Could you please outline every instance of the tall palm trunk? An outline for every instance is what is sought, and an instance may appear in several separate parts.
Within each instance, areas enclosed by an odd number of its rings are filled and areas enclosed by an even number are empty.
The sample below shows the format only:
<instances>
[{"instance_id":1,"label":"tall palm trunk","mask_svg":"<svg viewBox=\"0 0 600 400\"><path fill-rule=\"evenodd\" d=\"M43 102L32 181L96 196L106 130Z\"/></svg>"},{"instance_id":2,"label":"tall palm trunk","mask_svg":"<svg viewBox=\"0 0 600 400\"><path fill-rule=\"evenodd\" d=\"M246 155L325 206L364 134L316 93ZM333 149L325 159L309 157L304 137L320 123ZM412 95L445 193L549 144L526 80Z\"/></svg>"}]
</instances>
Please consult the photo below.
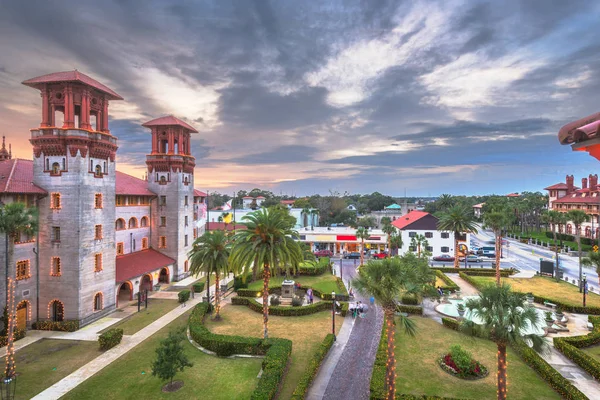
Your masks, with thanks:
<instances>
[{"instance_id":1,"label":"tall palm trunk","mask_svg":"<svg viewBox=\"0 0 600 400\"><path fill-rule=\"evenodd\" d=\"M506 381L507 377L506 352L506 344L504 343L498 342L497 345L498 350L497 361L498 374L497 375L497 396L498 400L505 400L507 396L507 385Z\"/></svg>"},{"instance_id":2,"label":"tall palm trunk","mask_svg":"<svg viewBox=\"0 0 600 400\"><path fill-rule=\"evenodd\" d=\"M264 339L268 339L268 313L269 309L268 302L269 293L268 290L270 275L270 270L269 265L265 263L264 265L263 278L263 315L264 335Z\"/></svg>"},{"instance_id":3,"label":"tall palm trunk","mask_svg":"<svg viewBox=\"0 0 600 400\"><path fill-rule=\"evenodd\" d=\"M420 258L421 252L421 245L420 240L417 244L418 256L418 258Z\"/></svg>"},{"instance_id":4,"label":"tall palm trunk","mask_svg":"<svg viewBox=\"0 0 600 400\"><path fill-rule=\"evenodd\" d=\"M220 313L219 315L220 307L220 285L219 287L220 279L220 275L217 270L215 273L215 314L214 319L216 320L220 319Z\"/></svg>"},{"instance_id":5,"label":"tall palm trunk","mask_svg":"<svg viewBox=\"0 0 600 400\"><path fill-rule=\"evenodd\" d=\"M394 308L386 308L385 311L386 333L387 343L387 349L386 353L387 357L386 370L386 383L387 393L386 400L395 400L396 388L396 374L395 369L396 365L395 354L395 340L394 317Z\"/></svg>"},{"instance_id":6,"label":"tall palm trunk","mask_svg":"<svg viewBox=\"0 0 600 400\"><path fill-rule=\"evenodd\" d=\"M361 241L361 246L360 261L360 265L362 266L364 262L364 240Z\"/></svg>"},{"instance_id":7,"label":"tall palm trunk","mask_svg":"<svg viewBox=\"0 0 600 400\"><path fill-rule=\"evenodd\" d=\"M455 257L454 262L454 268L458 269L459 267L458 245L458 233L456 232L454 232L454 253Z\"/></svg>"},{"instance_id":8,"label":"tall palm trunk","mask_svg":"<svg viewBox=\"0 0 600 400\"><path fill-rule=\"evenodd\" d=\"M7 326L7 355L14 355L14 333L16 317L14 290L15 284L12 278L7 278L7 292L9 300L6 306L8 311L7 313L8 319L5 323ZM14 373L14 358L12 357L6 357L5 377L12 378Z\"/></svg>"},{"instance_id":9,"label":"tall palm trunk","mask_svg":"<svg viewBox=\"0 0 600 400\"><path fill-rule=\"evenodd\" d=\"M578 252L579 272L579 282L580 294L583 290L582 285L582 277L583 279L582 272L582 266L581 259L582 261L581 242L581 238L580 234L579 227L576 226L577 234L576 236L578 248Z\"/></svg>"},{"instance_id":10,"label":"tall palm trunk","mask_svg":"<svg viewBox=\"0 0 600 400\"><path fill-rule=\"evenodd\" d=\"M388 258L391 258L392 249L391 242L391 234L388 234Z\"/></svg>"},{"instance_id":11,"label":"tall palm trunk","mask_svg":"<svg viewBox=\"0 0 600 400\"><path fill-rule=\"evenodd\" d=\"M556 271L555 274L555 278L558 283L559 279L559 259L558 252L557 237L555 227L553 227L554 246L555 248L555 267ZM600 275L599 278L600 280Z\"/></svg>"},{"instance_id":12,"label":"tall palm trunk","mask_svg":"<svg viewBox=\"0 0 600 400\"><path fill-rule=\"evenodd\" d=\"M501 239L502 241L501 235L498 234L498 232L495 232L496 238L496 249L495 253L496 265L496 284L499 288L501 286L500 277L500 255Z\"/></svg>"}]
</instances>

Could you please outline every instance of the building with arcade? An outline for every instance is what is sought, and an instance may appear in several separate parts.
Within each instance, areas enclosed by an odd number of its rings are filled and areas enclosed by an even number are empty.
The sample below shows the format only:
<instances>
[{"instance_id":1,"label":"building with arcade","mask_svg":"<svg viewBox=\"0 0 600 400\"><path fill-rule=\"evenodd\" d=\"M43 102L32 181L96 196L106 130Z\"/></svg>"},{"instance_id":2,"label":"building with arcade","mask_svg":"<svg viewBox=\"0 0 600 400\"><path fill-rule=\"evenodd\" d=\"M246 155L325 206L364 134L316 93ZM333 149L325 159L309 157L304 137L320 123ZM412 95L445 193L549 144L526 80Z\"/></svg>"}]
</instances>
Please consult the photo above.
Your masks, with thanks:
<instances>
[{"instance_id":1,"label":"building with arcade","mask_svg":"<svg viewBox=\"0 0 600 400\"><path fill-rule=\"evenodd\" d=\"M198 132L187 123L172 116L157 118L142 125L149 130L148 140L151 151L146 158L147 176L142 179L117 171L118 134L109 130L109 103L124 99L105 85L78 71L70 71L50 74L27 80L22 83L41 92L41 124L30 130L33 160L13 159L9 151L0 153L0 200L4 204L20 201L39 210L39 231L34 237L16 237L9 253L2 247L0 262L8 267L8 275L16 279L17 325L22 328L37 320L77 320L81 326L91 323L134 298L139 291L153 291L156 285L182 279L189 275L187 255L195 238L202 233L201 227L205 225L205 193L194 189L194 173L195 159L191 152L191 137ZM0 268L2 290L6 292L6 269ZM0 308L5 306L5 296L0 296Z\"/></svg>"}]
</instances>

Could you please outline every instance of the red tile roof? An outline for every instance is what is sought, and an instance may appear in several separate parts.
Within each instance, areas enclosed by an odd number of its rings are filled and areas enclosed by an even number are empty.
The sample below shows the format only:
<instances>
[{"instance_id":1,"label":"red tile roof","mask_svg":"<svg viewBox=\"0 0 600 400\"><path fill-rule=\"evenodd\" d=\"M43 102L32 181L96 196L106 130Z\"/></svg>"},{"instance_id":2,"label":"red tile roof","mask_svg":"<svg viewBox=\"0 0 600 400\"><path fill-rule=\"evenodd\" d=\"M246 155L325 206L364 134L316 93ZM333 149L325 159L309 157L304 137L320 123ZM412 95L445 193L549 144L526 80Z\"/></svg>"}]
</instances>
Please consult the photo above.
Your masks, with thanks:
<instances>
[{"instance_id":1,"label":"red tile roof","mask_svg":"<svg viewBox=\"0 0 600 400\"><path fill-rule=\"evenodd\" d=\"M33 184L33 160L13 159L0 161L0 193L11 193L34 194L44 195L48 193L45 190Z\"/></svg>"},{"instance_id":2,"label":"red tile roof","mask_svg":"<svg viewBox=\"0 0 600 400\"><path fill-rule=\"evenodd\" d=\"M506 197L519 197L521 196L517 193L509 193L511 194L507 194Z\"/></svg>"},{"instance_id":3,"label":"red tile roof","mask_svg":"<svg viewBox=\"0 0 600 400\"><path fill-rule=\"evenodd\" d=\"M289 204L293 205L295 202L295 200L281 200L280 203L283 204L287 204L285 205Z\"/></svg>"},{"instance_id":4,"label":"red tile roof","mask_svg":"<svg viewBox=\"0 0 600 400\"><path fill-rule=\"evenodd\" d=\"M570 194L553 201L552 204L558 203L563 204L575 203L582 204L600 204L600 194L595 197L589 195L589 194L584 197L580 195L576 194L576 197L571 197L574 195Z\"/></svg>"},{"instance_id":5,"label":"red tile roof","mask_svg":"<svg viewBox=\"0 0 600 400\"><path fill-rule=\"evenodd\" d=\"M480 203L473 206L473 208L482 208L485 204L485 202L481 203Z\"/></svg>"},{"instance_id":6,"label":"red tile roof","mask_svg":"<svg viewBox=\"0 0 600 400\"><path fill-rule=\"evenodd\" d=\"M207 197L207 195L206 193L201 191L197 189L194 189L194 193L193 196L196 197Z\"/></svg>"},{"instance_id":7,"label":"red tile roof","mask_svg":"<svg viewBox=\"0 0 600 400\"><path fill-rule=\"evenodd\" d=\"M148 189L148 182L142 179L137 178L119 171L116 171L116 195L128 195L151 196L156 196L156 194Z\"/></svg>"},{"instance_id":8,"label":"red tile roof","mask_svg":"<svg viewBox=\"0 0 600 400\"><path fill-rule=\"evenodd\" d=\"M198 133L198 131L190 125L179 119L171 115L151 120L141 125L145 127L158 126L163 126L176 125L181 126L187 129L193 133Z\"/></svg>"},{"instance_id":9,"label":"red tile roof","mask_svg":"<svg viewBox=\"0 0 600 400\"><path fill-rule=\"evenodd\" d=\"M414 210L392 222L393 226L400 230L404 229L405 227L426 216L431 214L426 212Z\"/></svg>"},{"instance_id":10,"label":"red tile roof","mask_svg":"<svg viewBox=\"0 0 600 400\"><path fill-rule=\"evenodd\" d=\"M566 190L568 187L566 183L558 183L551 186L544 188L544 190Z\"/></svg>"},{"instance_id":11,"label":"red tile roof","mask_svg":"<svg viewBox=\"0 0 600 400\"><path fill-rule=\"evenodd\" d=\"M116 257L116 282L124 282L144 274L175 263L175 260L153 249L148 249Z\"/></svg>"},{"instance_id":12,"label":"red tile roof","mask_svg":"<svg viewBox=\"0 0 600 400\"><path fill-rule=\"evenodd\" d=\"M39 89L43 84L48 83L71 82L78 82L92 87L108 95L109 99L114 100L123 100L123 98L115 92L106 86L90 77L76 70L72 71L57 72L33 78L23 81L22 84Z\"/></svg>"},{"instance_id":13,"label":"red tile roof","mask_svg":"<svg viewBox=\"0 0 600 400\"><path fill-rule=\"evenodd\" d=\"M208 230L212 231L213 230L224 230L225 228L225 223L221 222L209 222L208 225ZM236 230L240 230L238 229L244 230L248 228L244 225L237 222L236 222L235 227ZM233 228L233 223L229 223L228 225L227 223L227 229L228 231L232 231L234 227Z\"/></svg>"}]
</instances>

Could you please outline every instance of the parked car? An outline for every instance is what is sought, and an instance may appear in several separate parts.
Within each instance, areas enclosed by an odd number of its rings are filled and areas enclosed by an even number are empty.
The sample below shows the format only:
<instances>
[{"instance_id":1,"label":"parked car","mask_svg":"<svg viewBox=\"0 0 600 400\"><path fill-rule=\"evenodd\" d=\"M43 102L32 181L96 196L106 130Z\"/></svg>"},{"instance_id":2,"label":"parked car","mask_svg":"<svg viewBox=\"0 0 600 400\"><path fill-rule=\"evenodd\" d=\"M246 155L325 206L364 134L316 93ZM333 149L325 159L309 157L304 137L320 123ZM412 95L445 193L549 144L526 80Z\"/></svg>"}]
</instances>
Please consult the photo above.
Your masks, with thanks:
<instances>
[{"instance_id":1,"label":"parked car","mask_svg":"<svg viewBox=\"0 0 600 400\"><path fill-rule=\"evenodd\" d=\"M466 257L468 263L474 262L479 263L479 262L483 262L483 258L479 256L475 255L469 255ZM464 256L459 258L459 261L465 261L465 257Z\"/></svg>"},{"instance_id":2,"label":"parked car","mask_svg":"<svg viewBox=\"0 0 600 400\"><path fill-rule=\"evenodd\" d=\"M373 253L372 255L374 258L383 259L387 257L387 252L380 252L378 253Z\"/></svg>"},{"instance_id":3,"label":"parked car","mask_svg":"<svg viewBox=\"0 0 600 400\"><path fill-rule=\"evenodd\" d=\"M436 261L440 261L451 262L455 260L455 257L452 256L447 254L443 254L438 256L433 257L433 260Z\"/></svg>"},{"instance_id":4,"label":"parked car","mask_svg":"<svg viewBox=\"0 0 600 400\"><path fill-rule=\"evenodd\" d=\"M346 254L345 257L347 259L360 259L360 252L353 252Z\"/></svg>"},{"instance_id":5,"label":"parked car","mask_svg":"<svg viewBox=\"0 0 600 400\"><path fill-rule=\"evenodd\" d=\"M315 257L332 257L333 255L333 253L329 250L319 250L314 253Z\"/></svg>"}]
</instances>

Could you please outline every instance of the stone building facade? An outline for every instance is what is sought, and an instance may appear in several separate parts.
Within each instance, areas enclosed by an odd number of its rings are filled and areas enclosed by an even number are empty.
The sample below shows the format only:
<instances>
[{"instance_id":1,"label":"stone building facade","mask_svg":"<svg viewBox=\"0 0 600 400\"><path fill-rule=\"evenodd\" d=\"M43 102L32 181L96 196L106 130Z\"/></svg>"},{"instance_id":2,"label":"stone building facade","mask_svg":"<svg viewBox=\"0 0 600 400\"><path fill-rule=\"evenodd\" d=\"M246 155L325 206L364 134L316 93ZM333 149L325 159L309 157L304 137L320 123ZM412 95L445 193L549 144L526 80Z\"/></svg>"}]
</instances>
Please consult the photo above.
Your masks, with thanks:
<instances>
[{"instance_id":1,"label":"stone building facade","mask_svg":"<svg viewBox=\"0 0 600 400\"><path fill-rule=\"evenodd\" d=\"M121 303L134 299L137 293L154 290L155 285L187 277L187 254L202 222L193 208L205 201L205 193L193 189L195 160L191 153L191 133L197 132L194 128L172 116L160 118L143 125L151 129L152 153L147 156L148 179L139 179L116 170L117 136L111 133L108 126L108 102L122 99L116 92L76 70L51 74L27 80L24 84L41 91L42 105L42 120L39 127L32 129L30 141L33 147L33 161L14 159L0 150L0 200L4 204L15 201L23 202L39 210L39 231L34 238L17 238L12 250L2 246L0 261L5 263L9 252L8 276L16 277L17 321L22 328L37 320L76 320L83 326L111 312ZM6 268L0 268L2 282L6 282ZM5 295L0 297L0 306L5 307Z\"/></svg>"}]
</instances>

